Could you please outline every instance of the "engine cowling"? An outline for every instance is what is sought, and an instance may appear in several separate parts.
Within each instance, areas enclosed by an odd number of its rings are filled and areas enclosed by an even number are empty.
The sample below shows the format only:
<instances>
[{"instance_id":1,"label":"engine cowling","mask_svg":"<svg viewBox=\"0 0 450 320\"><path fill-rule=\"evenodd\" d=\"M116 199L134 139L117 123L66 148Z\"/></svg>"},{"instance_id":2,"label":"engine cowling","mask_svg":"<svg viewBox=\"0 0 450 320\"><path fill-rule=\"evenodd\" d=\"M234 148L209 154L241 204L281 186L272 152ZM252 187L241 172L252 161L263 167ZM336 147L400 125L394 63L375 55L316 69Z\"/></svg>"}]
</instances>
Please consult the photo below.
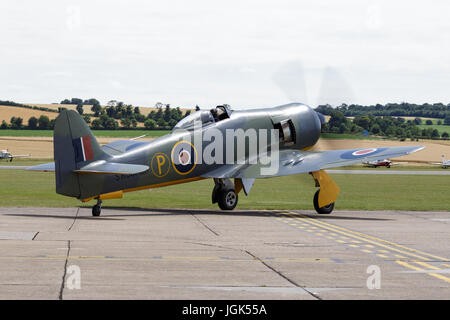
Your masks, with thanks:
<instances>
[{"instance_id":1,"label":"engine cowling","mask_svg":"<svg viewBox=\"0 0 450 320\"><path fill-rule=\"evenodd\" d=\"M303 149L313 146L318 140L320 136L322 126L325 122L325 117L308 106L304 104L296 103L281 106L272 111L270 116L274 125L274 128L279 130L280 142L280 148L286 148Z\"/></svg>"}]
</instances>

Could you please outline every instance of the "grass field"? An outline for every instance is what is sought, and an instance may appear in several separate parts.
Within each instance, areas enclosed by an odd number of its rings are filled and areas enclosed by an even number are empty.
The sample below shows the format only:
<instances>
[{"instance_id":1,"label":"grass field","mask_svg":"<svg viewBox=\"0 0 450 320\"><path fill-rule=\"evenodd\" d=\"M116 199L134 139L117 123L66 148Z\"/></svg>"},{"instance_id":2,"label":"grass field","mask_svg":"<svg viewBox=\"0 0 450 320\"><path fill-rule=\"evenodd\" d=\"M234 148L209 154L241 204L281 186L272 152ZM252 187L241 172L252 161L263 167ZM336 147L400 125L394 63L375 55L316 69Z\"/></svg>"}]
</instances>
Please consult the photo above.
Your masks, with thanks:
<instances>
[{"instance_id":1,"label":"grass field","mask_svg":"<svg viewBox=\"0 0 450 320\"><path fill-rule=\"evenodd\" d=\"M440 134L442 135L443 132L448 132L446 133L450 134L450 126L446 125L439 125L435 124L431 125L425 125L423 124L418 126L422 129L437 129Z\"/></svg>"},{"instance_id":2,"label":"grass field","mask_svg":"<svg viewBox=\"0 0 450 320\"><path fill-rule=\"evenodd\" d=\"M442 194L442 190L447 190L450 183L450 176L414 176L392 175L386 176L333 174L332 177L341 189L341 193L336 204L336 209L379 210L433 210L448 211L450 207L450 198ZM88 207L94 203L84 204L75 199L58 195L54 192L54 175L50 173L30 172L22 170L0 170L0 181L2 185L0 192L0 206L27 207L33 206L42 207L70 207L77 206ZM301 175L257 180L248 198L240 193L238 209L313 209L312 200L315 190L312 178L306 174ZM209 180L195 182L156 189L152 189L129 193L125 193L122 199L104 201L104 207L179 208L196 208L217 209L217 206L210 203L213 182Z\"/></svg>"},{"instance_id":3,"label":"grass field","mask_svg":"<svg viewBox=\"0 0 450 320\"><path fill-rule=\"evenodd\" d=\"M170 132L169 130L146 130L91 130L96 137L129 138L137 137L145 134L149 137L158 137L166 134ZM27 130L5 129L0 129L0 136L23 137L53 137L53 130Z\"/></svg>"}]
</instances>

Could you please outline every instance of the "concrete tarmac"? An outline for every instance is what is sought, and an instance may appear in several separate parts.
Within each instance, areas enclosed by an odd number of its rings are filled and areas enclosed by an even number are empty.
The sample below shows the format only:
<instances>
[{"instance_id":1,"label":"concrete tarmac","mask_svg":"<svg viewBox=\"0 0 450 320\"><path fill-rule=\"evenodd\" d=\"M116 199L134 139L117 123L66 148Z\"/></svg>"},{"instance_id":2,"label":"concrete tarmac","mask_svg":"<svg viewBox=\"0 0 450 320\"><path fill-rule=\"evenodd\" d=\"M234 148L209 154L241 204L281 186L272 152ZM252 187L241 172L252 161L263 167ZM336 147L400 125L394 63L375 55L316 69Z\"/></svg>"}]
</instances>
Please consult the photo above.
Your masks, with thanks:
<instances>
[{"instance_id":1,"label":"concrete tarmac","mask_svg":"<svg viewBox=\"0 0 450 320\"><path fill-rule=\"evenodd\" d=\"M240 211L226 212L202 210L119 208L103 207L102 217L92 217L89 208L0 208L0 299L450 299L450 212L336 211L329 215L318 215L311 211Z\"/></svg>"}]
</instances>

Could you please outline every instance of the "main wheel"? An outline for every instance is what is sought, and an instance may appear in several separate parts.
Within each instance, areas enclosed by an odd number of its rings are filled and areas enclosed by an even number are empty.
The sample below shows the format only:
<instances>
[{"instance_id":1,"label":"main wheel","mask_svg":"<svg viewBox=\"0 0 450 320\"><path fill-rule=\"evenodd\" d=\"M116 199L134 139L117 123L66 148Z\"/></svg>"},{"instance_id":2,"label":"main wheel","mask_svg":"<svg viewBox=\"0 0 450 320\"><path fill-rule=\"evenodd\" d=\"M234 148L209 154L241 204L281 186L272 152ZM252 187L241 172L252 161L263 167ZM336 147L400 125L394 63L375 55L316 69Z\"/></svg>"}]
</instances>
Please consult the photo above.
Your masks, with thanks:
<instances>
[{"instance_id":1,"label":"main wheel","mask_svg":"<svg viewBox=\"0 0 450 320\"><path fill-rule=\"evenodd\" d=\"M101 206L97 204L93 206L92 211L92 215L95 216L100 216L101 212Z\"/></svg>"},{"instance_id":2,"label":"main wheel","mask_svg":"<svg viewBox=\"0 0 450 320\"><path fill-rule=\"evenodd\" d=\"M329 214L333 211L334 207L334 203L332 203L328 205L323 207L319 207L318 200L320 190L321 189L317 190L314 196L313 201L314 207L317 213L320 214Z\"/></svg>"},{"instance_id":3,"label":"main wheel","mask_svg":"<svg viewBox=\"0 0 450 320\"><path fill-rule=\"evenodd\" d=\"M236 206L238 202L238 195L236 194L234 189L226 189L224 190L220 190L218 194L218 204L221 210L233 210Z\"/></svg>"}]
</instances>

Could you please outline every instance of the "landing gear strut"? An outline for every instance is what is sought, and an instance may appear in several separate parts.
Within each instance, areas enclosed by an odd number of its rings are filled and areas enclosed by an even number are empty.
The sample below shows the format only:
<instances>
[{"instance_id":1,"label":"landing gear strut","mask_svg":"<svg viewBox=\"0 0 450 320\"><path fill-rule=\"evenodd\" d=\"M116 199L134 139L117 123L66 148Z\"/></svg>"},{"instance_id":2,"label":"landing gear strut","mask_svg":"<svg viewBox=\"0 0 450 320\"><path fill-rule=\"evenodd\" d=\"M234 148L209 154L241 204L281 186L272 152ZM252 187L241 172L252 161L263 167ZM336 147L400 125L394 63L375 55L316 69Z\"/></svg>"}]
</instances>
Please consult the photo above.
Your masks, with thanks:
<instances>
[{"instance_id":1,"label":"landing gear strut","mask_svg":"<svg viewBox=\"0 0 450 320\"><path fill-rule=\"evenodd\" d=\"M101 207L102 201L99 199L97 199L97 204L93 206L92 211L92 215L98 217L96 216L100 216L101 212Z\"/></svg>"},{"instance_id":2,"label":"landing gear strut","mask_svg":"<svg viewBox=\"0 0 450 320\"><path fill-rule=\"evenodd\" d=\"M233 210L236 206L238 202L238 196L236 193L234 185L229 179L214 179L215 185L212 194L212 203L218 203L220 209L225 210Z\"/></svg>"}]
</instances>

